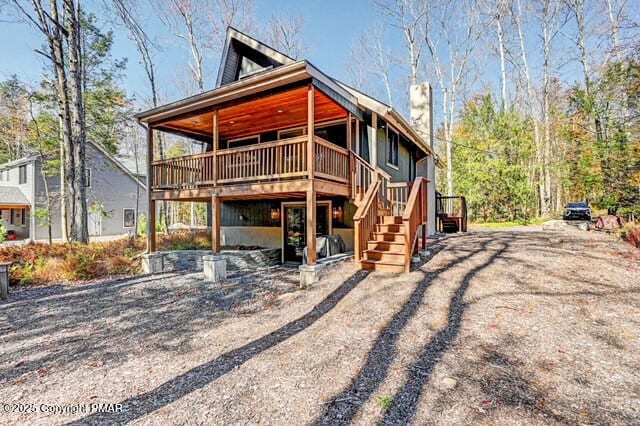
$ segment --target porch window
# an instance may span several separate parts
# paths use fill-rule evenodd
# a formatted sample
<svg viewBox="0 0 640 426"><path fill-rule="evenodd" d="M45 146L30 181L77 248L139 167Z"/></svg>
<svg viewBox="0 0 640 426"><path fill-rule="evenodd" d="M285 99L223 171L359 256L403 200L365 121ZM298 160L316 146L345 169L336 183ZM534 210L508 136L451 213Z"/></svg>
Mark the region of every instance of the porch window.
<svg viewBox="0 0 640 426"><path fill-rule="evenodd" d="M27 166L25 165L21 165L23 166L19 166L19 184L26 184L27 182Z"/></svg>
<svg viewBox="0 0 640 426"><path fill-rule="evenodd" d="M227 148L235 148L247 146L256 144L260 143L261 139L260 140L260 135L252 135L252 136L230 139L227 142Z"/></svg>
<svg viewBox="0 0 640 426"><path fill-rule="evenodd" d="M10 222L9 220L10 225L14 225L15 217L15 211L14 209L10 209Z"/></svg>
<svg viewBox="0 0 640 426"><path fill-rule="evenodd" d="M88 188L92 187L91 186L91 179L92 175L91 170L90 168L86 168L85 171L86 176L85 177L85 186Z"/></svg>
<svg viewBox="0 0 640 426"><path fill-rule="evenodd" d="M21 225L24 226L26 225L26 212L27 210L23 208L22 210L21 208Z"/></svg>
<svg viewBox="0 0 640 426"><path fill-rule="evenodd" d="M399 147L399 137L398 133L393 130L388 128L388 155L387 162L390 166L398 167L399 163L398 155Z"/></svg>
<svg viewBox="0 0 640 426"><path fill-rule="evenodd" d="M126 228L131 228L135 226L135 209L131 209L125 208L123 214L123 227Z"/></svg>
<svg viewBox="0 0 640 426"><path fill-rule="evenodd" d="M295 128L284 130L282 130L278 131L278 138L279 140L284 139L302 136L306 134L306 128L304 127L298 127L300 128Z"/></svg>

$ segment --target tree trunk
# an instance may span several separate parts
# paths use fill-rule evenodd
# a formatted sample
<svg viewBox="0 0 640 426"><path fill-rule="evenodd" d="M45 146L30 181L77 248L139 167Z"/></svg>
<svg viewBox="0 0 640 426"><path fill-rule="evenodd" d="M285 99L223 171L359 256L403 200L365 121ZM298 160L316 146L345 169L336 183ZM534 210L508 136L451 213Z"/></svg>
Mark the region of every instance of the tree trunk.
<svg viewBox="0 0 640 426"><path fill-rule="evenodd" d="M527 90L528 104L534 128L534 142L536 149L536 160L538 195L538 215L544 215L548 210L548 199L545 203L545 176L542 165L543 161L544 151L539 122L535 104L535 98L528 60L525 39L521 22L521 13L520 0L517 0L517 11L512 10L512 14L518 35L524 74Z"/></svg>
<svg viewBox="0 0 640 426"><path fill-rule="evenodd" d="M74 141L72 137L72 128L68 94L68 84L64 62L65 61L57 0L50 0L50 15L53 23L49 40L50 48L54 62L54 67L56 78L56 86L58 109L58 113L60 117L62 138L61 155L62 162L61 167L61 222L63 240L67 242L69 227L75 227L76 211L76 190L73 184L75 177L75 162L72 154L74 150ZM70 207L71 215L67 214Z"/></svg>
<svg viewBox="0 0 640 426"><path fill-rule="evenodd" d="M500 58L501 76L501 110L505 111L507 107L507 92L506 69L505 47L503 22L502 21L504 17L504 9L502 1L500 1L499 6L499 11L496 17L497 32L498 38L498 45Z"/></svg>
<svg viewBox="0 0 640 426"><path fill-rule="evenodd" d="M73 0L64 0L64 8L65 22L67 26L67 42L69 49L68 55L69 59L69 71L71 79L70 90L72 121L72 136L74 140L73 149L69 154L74 160L77 172L74 176L73 182L76 203L75 216L72 223L71 234L71 240L84 243L88 243L88 226L86 194L86 166L85 162L86 134L84 112L81 53L79 8Z"/></svg>

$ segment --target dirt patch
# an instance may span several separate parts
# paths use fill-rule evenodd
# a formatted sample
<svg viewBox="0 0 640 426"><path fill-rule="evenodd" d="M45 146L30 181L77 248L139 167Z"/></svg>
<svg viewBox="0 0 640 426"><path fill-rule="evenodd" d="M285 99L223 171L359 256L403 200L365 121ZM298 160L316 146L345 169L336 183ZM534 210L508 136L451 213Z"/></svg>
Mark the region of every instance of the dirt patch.
<svg viewBox="0 0 640 426"><path fill-rule="evenodd" d="M71 421L103 423L332 424L459 424L638 424L640 415L640 255L637 249L601 234L578 232L518 232L505 230L476 232L444 238L430 260L414 268L410 274L394 275L357 271L348 263L339 266L327 279L305 291L295 291L296 270L262 273L217 287L203 283L197 274L148 278L53 291L0 306L1 331L0 390L9 403L32 402L63 405L95 402L122 403L122 412L109 414L2 414L0 423L35 422L58 424Z"/></svg>

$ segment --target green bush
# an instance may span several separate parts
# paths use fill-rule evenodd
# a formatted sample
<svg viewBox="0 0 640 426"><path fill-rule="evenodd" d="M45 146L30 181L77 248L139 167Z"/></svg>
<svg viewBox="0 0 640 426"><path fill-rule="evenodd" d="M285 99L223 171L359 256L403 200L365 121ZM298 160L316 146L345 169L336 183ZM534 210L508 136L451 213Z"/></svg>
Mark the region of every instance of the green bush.
<svg viewBox="0 0 640 426"><path fill-rule="evenodd" d="M6 239L7 233L2 220L0 217L0 243L4 242Z"/></svg>

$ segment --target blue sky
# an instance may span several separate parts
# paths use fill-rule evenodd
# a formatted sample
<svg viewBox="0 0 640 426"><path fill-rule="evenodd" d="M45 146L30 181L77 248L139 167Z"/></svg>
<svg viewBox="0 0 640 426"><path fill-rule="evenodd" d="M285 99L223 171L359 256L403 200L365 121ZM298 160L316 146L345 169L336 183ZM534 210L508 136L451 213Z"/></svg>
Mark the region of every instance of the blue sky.
<svg viewBox="0 0 640 426"><path fill-rule="evenodd" d="M349 77L346 66L350 56L350 48L365 30L384 24L370 0L255 0L255 12L257 24L266 22L274 13L281 16L291 14L303 16L304 21L302 38L307 49L305 57L328 74L349 83ZM33 85L40 80L43 68L43 59L33 51L42 45L41 36L33 28L10 17L6 11L0 11L0 79L5 79L16 73L21 80ZM156 17L144 22L148 32L156 36L163 50L156 58L158 74L163 100L168 102L184 96L186 91L179 82L186 80L189 52L186 44L174 37ZM129 95L135 97L139 105L149 97L148 86L134 46L127 36L127 31L110 23L108 13L102 0L84 0L84 6L96 14L107 29L113 26L116 36L113 56L117 58L128 57L128 66L122 82ZM556 56L554 73L570 85L582 79L578 63L574 60L567 63L566 58L576 56L575 47L565 38L559 37L554 52ZM479 79L475 81L473 88L477 91L489 87L496 93L498 82L497 56L488 49L479 67ZM535 29L525 27L530 46L529 52L534 74L540 76L540 42ZM219 58L213 54L205 58L205 80L207 88L211 88L215 82ZM406 55L400 34L396 31L385 40L388 46L397 56ZM628 13L638 22L640 0L628 1ZM140 15L154 17L150 1ZM407 71L396 70L394 78L402 83ZM406 100L401 93L395 93L396 101L401 109ZM439 114L439 93L434 90L436 106L436 122ZM604 15L592 9L588 15L600 20ZM424 55L423 67L429 67L428 57ZM604 4L593 0L587 0L593 4ZM564 30L572 32L570 25ZM599 51L592 47L591 52Z"/></svg>
<svg viewBox="0 0 640 426"><path fill-rule="evenodd" d="M375 18L370 6L370 0L328 1L296 0L255 0L255 10L258 21L267 20L274 12L283 15L290 13L304 16L303 38L306 48L306 58L327 73L340 79L347 79L345 64L348 58L350 44ZM3 80L16 73L22 81L33 82L39 80L43 69L43 59L33 50L41 47L42 41L39 34L29 26L2 15L4 21L0 25L0 76ZM158 20L149 21L151 32L157 35L164 50L157 57L157 67L167 100L180 96L179 91L166 86L176 79L176 73L185 73L189 53L187 47L169 33ZM143 71L138 63L136 47L128 40L126 30L115 26L116 38L113 55L117 58L125 57L129 58L126 73L123 83L128 93L143 97L148 95L146 91L147 85ZM215 81L219 57L210 57L206 59L207 75L205 80L208 87L212 86ZM104 10L98 0L92 9L104 23ZM85 5L90 6L92 2L85 0Z"/></svg>

